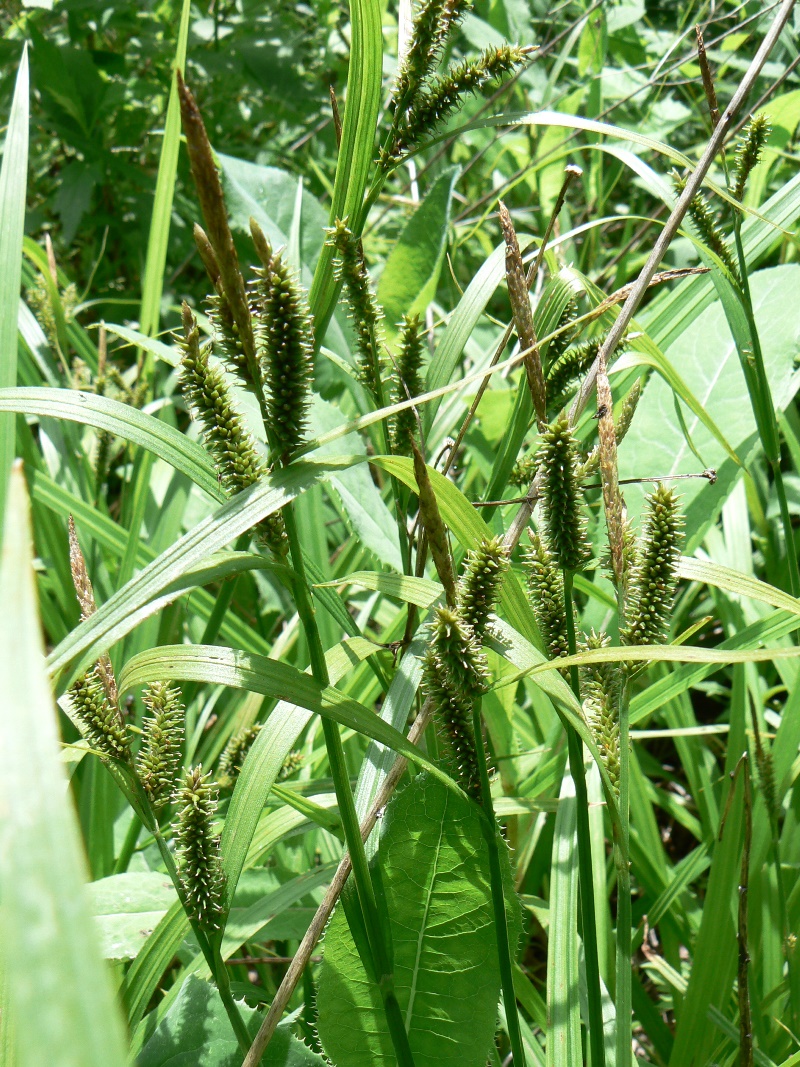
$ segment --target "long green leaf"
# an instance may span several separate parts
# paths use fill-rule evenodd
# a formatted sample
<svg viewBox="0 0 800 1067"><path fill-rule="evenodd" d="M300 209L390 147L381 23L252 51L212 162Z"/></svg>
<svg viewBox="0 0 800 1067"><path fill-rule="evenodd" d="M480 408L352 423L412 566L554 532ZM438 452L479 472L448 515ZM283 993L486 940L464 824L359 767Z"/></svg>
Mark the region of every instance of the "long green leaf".
<svg viewBox="0 0 800 1067"><path fill-rule="evenodd" d="M547 960L547 1032L546 1067L573 1067L582 1062L580 1026L578 935L577 926L578 910L577 814L574 784L567 773L562 782L553 841L549 912L550 918Z"/></svg>
<svg viewBox="0 0 800 1067"><path fill-rule="evenodd" d="M14 387L17 380L17 338L27 177L29 111L29 88L27 46L25 45L19 67L0 169L0 387ZM15 449L15 418L11 416L0 417L0 529L3 528L7 484Z"/></svg>
<svg viewBox="0 0 800 1067"><path fill-rule="evenodd" d="M20 1067L57 1064L61 1067L123 1067L127 1060L123 1030L110 979L101 957L84 885L88 876L79 830L60 756L56 710L46 678L43 647L37 610L30 517L22 469L16 468L11 478L0 580L3 603L14 607L0 619L0 682L4 696L0 719L0 744L5 766L0 781L0 934Z"/></svg>

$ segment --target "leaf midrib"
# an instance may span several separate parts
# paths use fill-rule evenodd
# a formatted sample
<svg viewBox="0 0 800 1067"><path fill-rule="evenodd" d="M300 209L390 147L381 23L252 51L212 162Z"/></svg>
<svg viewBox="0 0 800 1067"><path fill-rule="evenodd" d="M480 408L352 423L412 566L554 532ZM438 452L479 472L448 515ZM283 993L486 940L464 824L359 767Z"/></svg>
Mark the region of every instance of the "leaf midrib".
<svg viewBox="0 0 800 1067"><path fill-rule="evenodd" d="M431 876L427 890L423 917L417 942L417 949L412 972L408 1005L406 1010L405 1025L407 1033L410 1031L411 1021L416 996L417 980L420 968L423 941L427 927L427 921L438 870L438 862L441 846L449 797L445 795L444 802L445 806L439 826L439 834L436 846L434 861L431 870Z"/></svg>

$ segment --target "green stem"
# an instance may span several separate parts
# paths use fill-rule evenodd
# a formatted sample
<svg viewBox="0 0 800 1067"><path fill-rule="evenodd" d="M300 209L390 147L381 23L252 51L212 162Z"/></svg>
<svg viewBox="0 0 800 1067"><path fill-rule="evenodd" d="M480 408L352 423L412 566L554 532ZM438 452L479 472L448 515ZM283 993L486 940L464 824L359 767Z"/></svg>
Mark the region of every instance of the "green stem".
<svg viewBox="0 0 800 1067"><path fill-rule="evenodd" d="M236 1006L230 987L230 977L220 951L221 935L218 935L212 948L215 965L213 971L217 987L234 1031L241 1051L246 1056L249 1051L252 1039Z"/></svg>
<svg viewBox="0 0 800 1067"><path fill-rule="evenodd" d="M632 1067L632 975L631 968L632 946L632 910L629 851L629 814L630 764L628 706L628 688L626 683L620 701L619 725L620 733L620 763L619 826L614 826L614 852L617 875L616 985L616 1067Z"/></svg>
<svg viewBox="0 0 800 1067"><path fill-rule="evenodd" d="M359 901L374 962L389 1032L400 1067L415 1067L402 1015L394 990L393 977L373 885L369 870L348 774L338 724L324 717L322 723L330 767ZM295 595L297 611L307 639L313 677L323 686L330 685L329 676L305 573L304 561L293 506L290 502L282 509L295 572Z"/></svg>
<svg viewBox="0 0 800 1067"><path fill-rule="evenodd" d="M566 726L571 776L575 785L577 814L577 833L582 927L588 998L588 1034L593 1067L605 1067L604 1035L594 892L593 867L588 799L581 739L573 727ZM564 597L569 654L576 655L576 642L573 608L573 572L563 570ZM579 704L581 699L578 669L573 665L570 669L571 688Z"/></svg>
<svg viewBox="0 0 800 1067"><path fill-rule="evenodd" d="M498 830L494 812L483 737L481 714L481 700L479 696L473 702L473 725L475 736L476 751L481 787L481 797L486 816L484 827L489 857L491 889L501 980L508 1032L512 1050L513 1064L517 1067L525 1067L526 1063L514 988L511 949L508 932L504 889L497 836Z"/></svg>

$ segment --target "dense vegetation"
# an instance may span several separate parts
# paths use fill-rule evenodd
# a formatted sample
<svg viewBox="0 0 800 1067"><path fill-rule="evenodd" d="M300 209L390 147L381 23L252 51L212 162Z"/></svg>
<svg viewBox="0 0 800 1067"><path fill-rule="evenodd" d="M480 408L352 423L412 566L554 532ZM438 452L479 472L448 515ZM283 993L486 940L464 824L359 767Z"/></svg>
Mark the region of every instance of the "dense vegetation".
<svg viewBox="0 0 800 1067"><path fill-rule="evenodd" d="M0 596L0 1063L5 1067L424 1065L786 1067L800 1064L800 646L799 240L800 15L791 3L646 0L354 0L350 2L10 0L1 11L0 113L6 122L0 179Z"/></svg>

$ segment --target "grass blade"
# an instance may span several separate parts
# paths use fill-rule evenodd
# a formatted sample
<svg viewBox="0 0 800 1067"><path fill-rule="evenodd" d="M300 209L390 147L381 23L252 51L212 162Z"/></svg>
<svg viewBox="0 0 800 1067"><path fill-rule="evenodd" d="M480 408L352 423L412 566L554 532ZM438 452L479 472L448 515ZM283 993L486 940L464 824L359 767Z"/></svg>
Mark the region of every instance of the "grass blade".
<svg viewBox="0 0 800 1067"><path fill-rule="evenodd" d="M4 813L0 835L0 928L3 940L3 953L21 1067L57 1064L69 1067L120 1067L127 1062L123 1031L109 976L101 959L83 884L88 877L72 801L64 803L68 787L61 760L55 708L46 678L34 583L32 533L21 465L12 474L8 502L8 518L0 578L4 601L15 606L14 613L5 613L0 628L0 677L5 695L0 722L0 744L6 765L0 783L0 807Z"/></svg>

